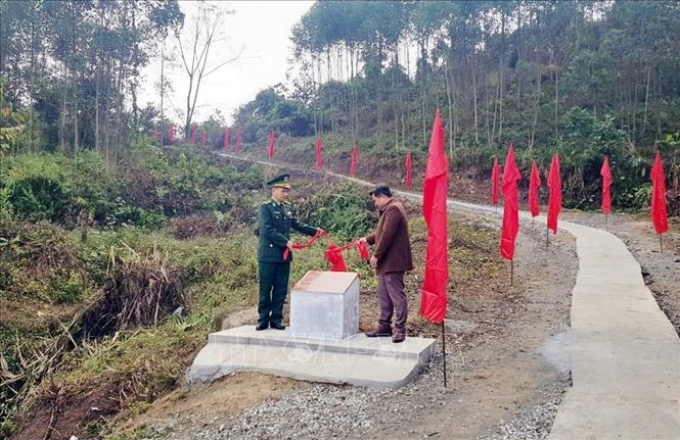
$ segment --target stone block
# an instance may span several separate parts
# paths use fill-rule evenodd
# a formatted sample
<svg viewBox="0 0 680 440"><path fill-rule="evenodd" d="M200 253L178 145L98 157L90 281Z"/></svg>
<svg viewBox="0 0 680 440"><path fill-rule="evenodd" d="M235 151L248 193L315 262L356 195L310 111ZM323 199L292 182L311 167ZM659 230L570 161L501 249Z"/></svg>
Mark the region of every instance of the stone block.
<svg viewBox="0 0 680 440"><path fill-rule="evenodd" d="M358 333L359 319L359 278L356 272L348 272L309 271L292 289L291 294L290 328L291 336L298 338L341 340L346 339Z"/></svg>

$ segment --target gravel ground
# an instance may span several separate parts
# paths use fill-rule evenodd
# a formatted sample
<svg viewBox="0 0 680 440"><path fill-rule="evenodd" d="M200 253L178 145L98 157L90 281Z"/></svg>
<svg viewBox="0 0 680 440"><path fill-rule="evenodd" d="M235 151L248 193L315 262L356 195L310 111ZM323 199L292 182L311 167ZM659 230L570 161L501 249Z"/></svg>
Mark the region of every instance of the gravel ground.
<svg viewBox="0 0 680 440"><path fill-rule="evenodd" d="M400 429L390 434L389 438L425 439L430 438L467 438L443 431L435 425L427 432L421 432L409 427L414 412L428 411L441 413L450 398L456 398L453 392L443 388L442 357L440 351L417 380L398 390L380 390L319 384L307 389L292 393L277 401L266 401L245 411L237 417L226 419L217 418L189 432L174 423L156 427L146 440L163 438L168 440L283 439L325 439L329 438L352 439L381 438L381 428L397 419ZM478 437L477 440L544 439L548 434L564 392L569 385L568 376L541 389L538 400L528 407L522 409L508 422L501 422L497 433ZM447 363L452 366L459 362L454 354L447 354ZM379 407L384 407L383 411L375 412Z"/></svg>

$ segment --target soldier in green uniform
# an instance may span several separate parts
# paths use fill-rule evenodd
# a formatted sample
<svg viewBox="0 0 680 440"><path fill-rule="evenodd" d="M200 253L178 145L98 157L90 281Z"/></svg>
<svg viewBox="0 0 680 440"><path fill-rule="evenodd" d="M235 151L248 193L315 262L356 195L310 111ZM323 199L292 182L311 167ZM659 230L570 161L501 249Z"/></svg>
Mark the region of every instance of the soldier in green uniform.
<svg viewBox="0 0 680 440"><path fill-rule="evenodd" d="M291 228L303 234L311 236L323 231L300 222L296 219L292 208L288 200L290 191L289 174L283 174L268 182L271 187L271 199L259 207L258 217L259 227L259 246L258 251L259 273L259 303L258 308L259 318L256 330L263 330L269 327L280 330L284 330L283 319L283 307L288 287L290 268L292 258L293 242L289 239ZM289 249L288 256L284 259L285 249Z"/></svg>

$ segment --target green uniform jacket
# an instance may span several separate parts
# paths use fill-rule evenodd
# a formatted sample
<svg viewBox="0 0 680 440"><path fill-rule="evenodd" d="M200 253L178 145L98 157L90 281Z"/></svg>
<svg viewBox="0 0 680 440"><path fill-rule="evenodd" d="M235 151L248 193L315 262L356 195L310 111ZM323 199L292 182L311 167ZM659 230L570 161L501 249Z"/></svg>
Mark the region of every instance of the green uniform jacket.
<svg viewBox="0 0 680 440"><path fill-rule="evenodd" d="M280 263L284 262L283 253L286 248L286 244L289 240L291 228L303 234L313 236L317 233L317 229L300 222L296 219L291 205L286 202L279 204L271 200L260 206L258 214L259 230L259 236L258 261L265 262ZM287 261L292 261L292 252L290 252Z"/></svg>

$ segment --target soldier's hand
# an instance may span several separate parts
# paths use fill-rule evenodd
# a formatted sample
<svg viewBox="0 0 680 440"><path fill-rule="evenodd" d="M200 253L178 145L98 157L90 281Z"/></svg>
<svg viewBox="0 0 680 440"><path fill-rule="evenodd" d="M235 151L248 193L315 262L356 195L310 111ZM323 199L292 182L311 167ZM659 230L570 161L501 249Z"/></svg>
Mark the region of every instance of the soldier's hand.
<svg viewBox="0 0 680 440"><path fill-rule="evenodd" d="M317 235L322 235L326 234L326 231L325 230L321 228L317 228Z"/></svg>
<svg viewBox="0 0 680 440"><path fill-rule="evenodd" d="M378 259L374 256L371 256L369 261L372 268L375 269L377 268Z"/></svg>
<svg viewBox="0 0 680 440"><path fill-rule="evenodd" d="M291 251L293 251L294 248L293 247L294 243L293 242L289 240L286 244L286 247Z"/></svg>
<svg viewBox="0 0 680 440"><path fill-rule="evenodd" d="M357 240L357 241L361 243L366 244L367 242L367 241L366 237L362 237Z"/></svg>

